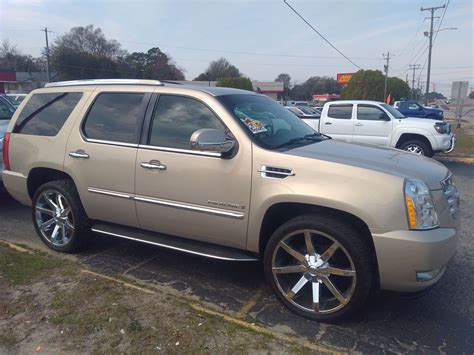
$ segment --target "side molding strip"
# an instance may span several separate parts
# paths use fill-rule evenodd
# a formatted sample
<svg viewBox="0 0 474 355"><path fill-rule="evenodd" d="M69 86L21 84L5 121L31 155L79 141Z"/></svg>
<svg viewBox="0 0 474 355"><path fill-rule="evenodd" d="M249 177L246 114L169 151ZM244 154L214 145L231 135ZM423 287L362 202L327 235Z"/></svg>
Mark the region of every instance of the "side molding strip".
<svg viewBox="0 0 474 355"><path fill-rule="evenodd" d="M129 194L102 189L90 187L88 188L88 192L127 199L131 199L142 202L160 205L170 207L187 210L203 213L225 217L237 219L243 219L245 215L244 213L230 210L226 210L222 209L212 208L173 201L160 199L156 198L152 198L141 196L134 196Z"/></svg>

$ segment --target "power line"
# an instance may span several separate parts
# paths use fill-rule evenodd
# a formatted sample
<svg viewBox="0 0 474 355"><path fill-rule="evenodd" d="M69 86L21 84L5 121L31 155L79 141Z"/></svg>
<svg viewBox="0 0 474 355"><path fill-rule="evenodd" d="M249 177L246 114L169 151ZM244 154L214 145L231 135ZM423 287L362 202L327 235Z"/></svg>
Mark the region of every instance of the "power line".
<svg viewBox="0 0 474 355"><path fill-rule="evenodd" d="M412 84L412 90L411 97L412 101L414 99L414 95L415 91L414 92L415 80L415 71L420 68L420 65L418 64L410 64L409 66L412 71L413 69Z"/></svg>
<svg viewBox="0 0 474 355"><path fill-rule="evenodd" d="M352 64L358 68L359 69L363 69L355 63L349 58L345 55L337 48L327 39L317 30L301 15L286 1L288 0L284 0L284 3L296 14L317 34L327 43L340 54Z"/></svg>

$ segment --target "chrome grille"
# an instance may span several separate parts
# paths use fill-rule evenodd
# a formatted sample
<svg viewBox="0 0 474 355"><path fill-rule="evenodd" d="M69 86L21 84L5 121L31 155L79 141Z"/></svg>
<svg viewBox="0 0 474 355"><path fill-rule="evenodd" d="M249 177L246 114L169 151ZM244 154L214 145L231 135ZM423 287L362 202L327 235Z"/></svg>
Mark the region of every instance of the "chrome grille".
<svg viewBox="0 0 474 355"><path fill-rule="evenodd" d="M453 217L453 219L456 219L459 208L459 194L452 180L452 174L450 174L450 175L440 182L443 189L444 195L446 196L450 211Z"/></svg>

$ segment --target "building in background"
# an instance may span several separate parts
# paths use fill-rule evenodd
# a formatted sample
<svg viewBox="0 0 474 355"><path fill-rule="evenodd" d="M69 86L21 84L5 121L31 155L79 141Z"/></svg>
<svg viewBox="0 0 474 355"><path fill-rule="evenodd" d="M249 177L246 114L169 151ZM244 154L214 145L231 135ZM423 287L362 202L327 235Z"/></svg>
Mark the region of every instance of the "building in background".
<svg viewBox="0 0 474 355"><path fill-rule="evenodd" d="M33 90L37 88L43 87L47 82L47 77L46 72L17 72L11 69L4 69L0 68L0 93L10 93L14 94L19 93L28 93ZM56 73L52 72L51 75L52 81L56 77Z"/></svg>
<svg viewBox="0 0 474 355"><path fill-rule="evenodd" d="M316 95L313 95L313 101L320 103L325 103L325 102L338 100L340 99L340 95L336 94L320 94Z"/></svg>

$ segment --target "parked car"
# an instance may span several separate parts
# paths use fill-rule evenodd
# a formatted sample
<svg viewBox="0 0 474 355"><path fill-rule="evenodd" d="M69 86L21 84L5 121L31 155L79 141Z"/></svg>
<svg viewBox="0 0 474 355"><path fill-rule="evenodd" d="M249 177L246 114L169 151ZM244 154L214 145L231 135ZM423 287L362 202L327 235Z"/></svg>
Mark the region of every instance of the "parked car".
<svg viewBox="0 0 474 355"><path fill-rule="evenodd" d="M290 106L303 107L309 107L309 106L308 102L304 101L293 101L291 100L286 102L286 106Z"/></svg>
<svg viewBox="0 0 474 355"><path fill-rule="evenodd" d="M33 224L41 240L51 249L62 252L73 252L85 245L92 232L146 243L187 253L223 260L243 261L262 260L266 277L277 298L293 312L314 320L334 320L348 315L362 306L375 288L407 292L422 291L439 281L456 250L456 226L459 198L448 169L438 162L398 150L346 143L320 135L271 98L247 91L227 88L178 85L149 80L120 80L116 79L52 83L32 92L10 123L5 138L4 184L9 193L19 201L32 207ZM346 109L327 107L346 122Z"/></svg>
<svg viewBox="0 0 474 355"><path fill-rule="evenodd" d="M8 100L1 96L0 97L0 181L2 181L3 159L3 141L6 130L9 122L14 113L15 109Z"/></svg>
<svg viewBox="0 0 474 355"><path fill-rule="evenodd" d="M314 111L309 108L303 107L289 106L284 107L296 115L296 116L300 118L313 119L319 119L320 115Z"/></svg>
<svg viewBox="0 0 474 355"><path fill-rule="evenodd" d="M10 100L15 106L19 106L19 105L24 99L27 95L28 94L6 94L6 97L10 99Z"/></svg>
<svg viewBox="0 0 474 355"><path fill-rule="evenodd" d="M332 138L351 142L365 143L398 148L413 153L430 157L437 152L449 153L455 148L456 138L448 122L425 120L406 117L393 107L380 102L359 100L361 101L340 101L328 103L324 106L320 121L302 119L309 125L318 132L331 136Z"/></svg>
<svg viewBox="0 0 474 355"><path fill-rule="evenodd" d="M429 118L427 119L443 120L444 118L443 111L437 108L424 107L416 102L410 101L396 101L393 106L404 115L408 117Z"/></svg>

